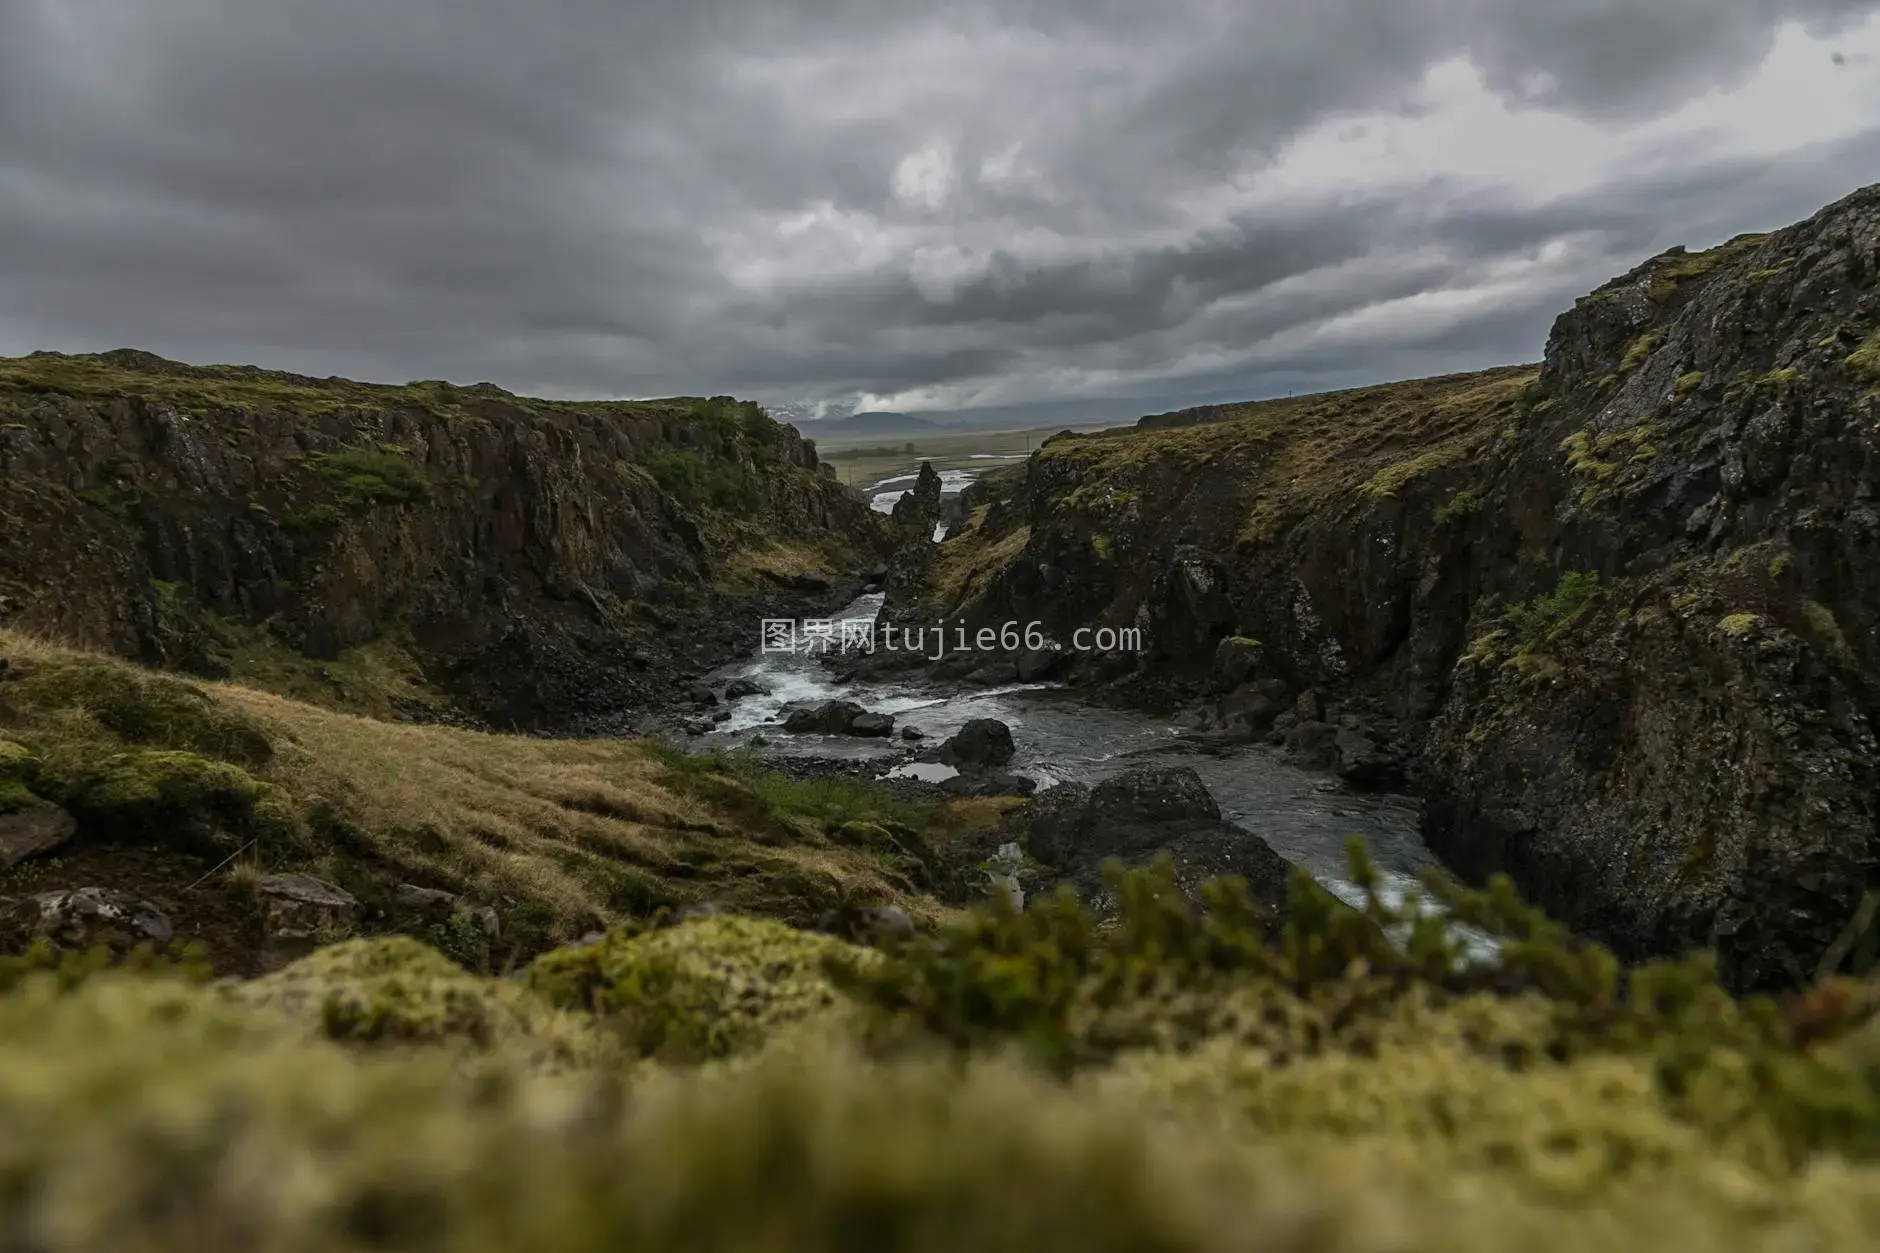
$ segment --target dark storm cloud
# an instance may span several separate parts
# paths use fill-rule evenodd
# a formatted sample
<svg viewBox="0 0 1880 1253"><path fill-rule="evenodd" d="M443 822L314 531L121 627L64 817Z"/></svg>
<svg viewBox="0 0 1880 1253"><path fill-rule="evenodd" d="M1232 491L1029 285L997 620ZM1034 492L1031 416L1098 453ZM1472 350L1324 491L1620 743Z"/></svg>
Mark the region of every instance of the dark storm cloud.
<svg viewBox="0 0 1880 1253"><path fill-rule="evenodd" d="M1874 159L1876 127L1774 160L1709 159L1703 151L1557 195L1513 195L1446 176L1370 184L1360 162L1348 187L1257 195L1248 189L1303 137L1362 115L1420 117L1431 67L1465 57L1504 98L1620 127L1744 81L1788 20L1828 34L1872 15L1880 0L1571 0L1539 6L1523 0L1194 0L1155 7L1116 0L980 0L939 10L907 0L703 0L686 6L555 0L524 6L482 0L166 0L0 0L0 352L139 346L189 359L248 360L321 374L478 379L559 395L738 391L778 401L896 397L931 408L1084 400L1099 407L1350 383L1535 356L1554 310L1659 247L1784 223L1849 190ZM1821 72L1869 73L1853 52Z"/></svg>

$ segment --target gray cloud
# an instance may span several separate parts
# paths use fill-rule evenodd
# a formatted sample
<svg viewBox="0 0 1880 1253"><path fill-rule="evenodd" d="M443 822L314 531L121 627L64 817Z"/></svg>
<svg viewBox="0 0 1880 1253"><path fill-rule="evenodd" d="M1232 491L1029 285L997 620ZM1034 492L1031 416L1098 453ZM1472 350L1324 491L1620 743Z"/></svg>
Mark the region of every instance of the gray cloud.
<svg viewBox="0 0 1880 1253"><path fill-rule="evenodd" d="M1693 149L1550 194L1528 194L1434 170L1425 179L1369 179L1361 159L1348 186L1263 187L1302 141L1367 116L1426 116L1430 69L1466 57L1503 100L1624 128L1747 80L1787 21L1829 35L1880 12L1880 0L1568 0L1541 6L1518 0L1192 0L1154 7L1111 0L981 0L936 11L908 0L711 0L664 6L554 0L523 7L486 0L246 0L0 0L0 352L138 346L191 360L236 360L388 380L444 376L560 395L736 392L775 401L897 396L930 409L1080 405L1096 415L1533 358L1553 314L1575 295L1659 248L1787 222L1852 189L1852 171L1880 168L1880 115L1819 144L1798 116L1796 151L1753 160ZM1822 73L1864 73L1869 53L1823 60Z"/></svg>

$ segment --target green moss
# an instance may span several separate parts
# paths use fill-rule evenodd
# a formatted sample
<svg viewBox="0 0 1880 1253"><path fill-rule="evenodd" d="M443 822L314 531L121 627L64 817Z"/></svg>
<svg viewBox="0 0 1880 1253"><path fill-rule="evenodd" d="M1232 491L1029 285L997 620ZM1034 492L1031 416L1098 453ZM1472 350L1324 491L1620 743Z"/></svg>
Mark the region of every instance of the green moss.
<svg viewBox="0 0 1880 1253"><path fill-rule="evenodd" d="M324 476L332 481L342 502L353 507L408 504L426 499L430 492L430 485L423 472L398 445L383 445L375 449L352 449L314 457L313 462Z"/></svg>
<svg viewBox="0 0 1880 1253"><path fill-rule="evenodd" d="M1705 374L1701 371L1692 371L1679 376L1676 383L1676 394L1681 397L1687 395L1702 386L1705 380Z"/></svg>
<svg viewBox="0 0 1880 1253"><path fill-rule="evenodd" d="M1418 478L1455 463L1462 455L1462 450L1454 446L1446 446L1431 450L1380 469L1360 489L1362 495L1371 500L1392 499L1404 487Z"/></svg>
<svg viewBox="0 0 1880 1253"><path fill-rule="evenodd" d="M902 800L890 793L853 778L796 780L767 767L758 757L746 752L691 754L671 745L651 741L647 746L664 767L660 783L676 792L706 800L751 821L753 831L818 832L852 821L889 826L924 825L938 820L938 806Z"/></svg>
<svg viewBox="0 0 1880 1253"><path fill-rule="evenodd" d="M1862 374L1872 377L1880 378L1880 331L1868 337L1856 350L1845 359L1845 364Z"/></svg>
<svg viewBox="0 0 1880 1253"><path fill-rule="evenodd" d="M26 667L20 680L0 687L0 720L19 726L50 720L60 715L82 715L123 743L181 750L245 766L264 765L274 754L270 738L258 723L213 700L199 685L98 660L51 661Z"/></svg>
<svg viewBox="0 0 1880 1253"><path fill-rule="evenodd" d="M1170 1253L1635 1248L1681 1253L1866 1248L1880 1180L1880 986L1835 979L1784 1002L1729 999L1699 958L1629 968L1521 906L1504 879L1470 892L1430 875L1425 888L1454 917L1499 939L1497 956L1475 959L1441 917L1384 902L1377 873L1354 851L1355 910L1297 874L1288 919L1275 925L1231 882L1209 886L1202 910L1175 892L1168 868L1111 879L1120 908L1108 925L1061 896L1019 915L993 906L877 955L822 937L724 917L605 940L541 958L519 983L468 977L414 944L345 944L250 985L204 985L169 971L29 968L0 995L0 1124L11 1131L0 1223L49 1253L265 1248L607 1249L902 1250L1164 1249ZM582 1016L593 1004L633 1051L716 1063L623 1065Z"/></svg>
<svg viewBox="0 0 1880 1253"><path fill-rule="evenodd" d="M229 988L229 994L243 1003L277 1010L310 1026L328 1039L351 1044L462 1044L478 1049L520 1049L545 1069L565 1069L606 1061L611 1055L607 1038L582 1018L557 1010L517 982L476 977L434 950L408 937L346 940L320 950L269 976Z"/></svg>
<svg viewBox="0 0 1880 1253"><path fill-rule="evenodd" d="M1747 637L1755 633L1762 623L1761 616L1751 612L1737 612L1725 616L1718 621L1718 629L1727 635L1739 638Z"/></svg>
<svg viewBox="0 0 1880 1253"><path fill-rule="evenodd" d="M0 816L34 808L42 803L42 799L33 792L28 784L18 779L0 777Z"/></svg>
<svg viewBox="0 0 1880 1253"><path fill-rule="evenodd" d="M1480 511L1484 502L1482 496L1472 489L1464 489L1436 509L1434 516L1434 521L1438 527L1454 525L1473 517Z"/></svg>
<svg viewBox="0 0 1880 1253"><path fill-rule="evenodd" d="M276 522L283 531L296 538L306 541L314 541L326 538L343 524L344 518L340 511L332 506L321 504L302 509L289 509L282 511Z"/></svg>
<svg viewBox="0 0 1880 1253"><path fill-rule="evenodd" d="M1815 639L1839 663L1850 667L1857 665L1857 658L1832 610L1820 602L1805 598L1801 603L1802 617L1808 631Z"/></svg>
<svg viewBox="0 0 1880 1253"><path fill-rule="evenodd" d="M638 1055L690 1060L721 1058L756 1049L798 1024L840 1020L843 998L829 979L830 966L864 968L873 956L833 938L798 931L778 923L747 918L717 916L645 933L613 932L595 943L544 954L527 971L527 985L554 1006L594 1011L612 1023Z"/></svg>
<svg viewBox="0 0 1880 1253"><path fill-rule="evenodd" d="M1601 480L1610 476L1617 467L1615 463L1602 460L1594 455L1594 447L1588 432L1583 430L1573 433L1564 439L1560 446L1567 455L1568 469L1575 474Z"/></svg>
<svg viewBox="0 0 1880 1253"><path fill-rule="evenodd" d="M1090 540L1091 548L1100 560L1107 562L1113 559L1113 547L1108 536L1101 534L1093 534Z"/></svg>
<svg viewBox="0 0 1880 1253"><path fill-rule="evenodd" d="M894 836L889 830L877 823L849 820L836 825L830 834L839 842L857 846L892 850L895 846Z"/></svg>
<svg viewBox="0 0 1880 1253"><path fill-rule="evenodd" d="M81 502L121 520L129 518L131 508L136 502L135 496L117 488L92 488L77 491L73 495Z"/></svg>
<svg viewBox="0 0 1880 1253"><path fill-rule="evenodd" d="M1639 366L1662 345L1664 337L1662 332L1652 330L1637 336L1628 346L1620 361L1619 374L1625 374Z"/></svg>
<svg viewBox="0 0 1880 1253"><path fill-rule="evenodd" d="M228 853L242 846L246 837L291 839L296 827L295 807L280 789L256 780L238 766L190 752L140 749L85 762L49 784L52 794L64 803L96 838L149 841L209 853Z"/></svg>
<svg viewBox="0 0 1880 1253"><path fill-rule="evenodd" d="M1767 235L1753 234L1736 237L1722 245L1702 252L1660 259L1654 268L1647 294L1654 303L1664 303L1674 298L1686 285L1706 277L1720 266L1736 260L1765 243Z"/></svg>
<svg viewBox="0 0 1880 1253"><path fill-rule="evenodd" d="M214 641L213 650L231 680L315 705L378 718L392 718L415 709L441 709L449 706L448 698L429 681L419 660L408 628L395 625L367 644L342 650L335 658L311 660L266 628L203 614Z"/></svg>

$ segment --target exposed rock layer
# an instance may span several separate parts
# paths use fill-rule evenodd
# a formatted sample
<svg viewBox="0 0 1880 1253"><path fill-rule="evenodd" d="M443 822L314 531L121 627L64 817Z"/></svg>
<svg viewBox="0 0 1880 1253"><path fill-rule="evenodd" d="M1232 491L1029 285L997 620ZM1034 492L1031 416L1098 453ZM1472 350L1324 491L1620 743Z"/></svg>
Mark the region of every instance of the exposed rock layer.
<svg viewBox="0 0 1880 1253"><path fill-rule="evenodd" d="M941 546L919 597L891 608L906 619L961 616L970 626L1039 618L1062 643L1083 627L1139 631L1141 650L1075 651L1068 659L1082 680L1210 697L1237 689L1245 736L1269 726L1291 748L1388 780L1402 769L1426 794L1429 842L1471 879L1506 870L1531 899L1630 958L1711 944L1734 987L1782 986L1812 972L1876 880L1880 691L1880 186L1859 192L1801 224L1694 254L1675 249L1604 285L1555 322L1544 364L1145 419L1141 430L1051 439L973 528ZM1310 710L1277 712L1287 693L1309 693Z"/></svg>
<svg viewBox="0 0 1880 1253"><path fill-rule="evenodd" d="M0 362L0 624L43 631L150 663L250 678L257 672L355 657L420 663L423 680L496 721L535 724L602 714L648 696L633 676L668 655L702 669L710 642L750 646L764 607L829 598L830 575L886 551L886 523L820 466L813 446L751 406L723 399L562 405L519 398L488 385L379 387L233 367L190 367L128 350L90 358L46 354ZM333 678L311 666L311 684Z"/></svg>

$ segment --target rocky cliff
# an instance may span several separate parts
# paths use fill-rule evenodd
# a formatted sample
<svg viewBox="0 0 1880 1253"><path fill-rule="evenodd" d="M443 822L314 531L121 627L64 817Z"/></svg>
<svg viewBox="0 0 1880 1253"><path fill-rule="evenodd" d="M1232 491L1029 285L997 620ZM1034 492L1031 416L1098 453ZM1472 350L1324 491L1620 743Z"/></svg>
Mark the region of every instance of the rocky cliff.
<svg viewBox="0 0 1880 1253"><path fill-rule="evenodd" d="M1076 675L1218 697L1198 721L1283 740L1296 755L1377 779L1407 778L1425 793L1431 846L1470 879L1507 869L1530 899L1628 957L1712 945L1734 987L1780 986L1857 955L1864 943L1847 926L1875 879L1880 643L1880 188L1867 188L1797 225L1695 254L1675 249L1606 284L1557 320L1541 365L1153 417L1136 430L1051 439L1033 458L1021 483L940 549L919 599L896 612L990 621L1041 619L1063 643L1076 628L1104 623L1141 629L1141 656L1072 655Z"/></svg>
<svg viewBox="0 0 1880 1253"><path fill-rule="evenodd" d="M87 358L48 354L0 361L0 622L206 675L229 674L342 705L458 706L500 722L539 725L627 712L653 698L653 676L697 668L754 639L761 605L815 590L885 550L886 529L861 498L822 470L813 446L751 405L725 399L559 404L514 396L490 385L384 387L238 367L193 367L123 350Z"/></svg>

